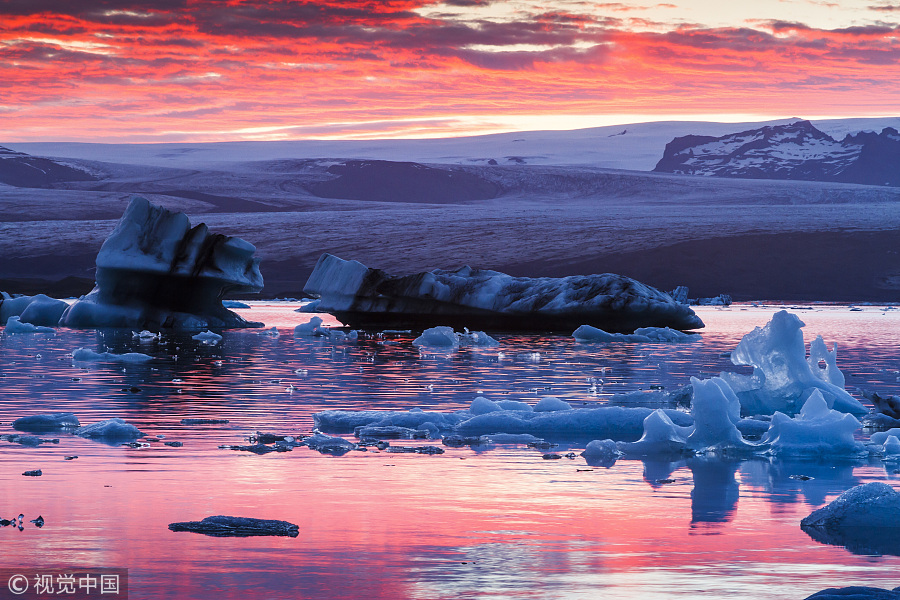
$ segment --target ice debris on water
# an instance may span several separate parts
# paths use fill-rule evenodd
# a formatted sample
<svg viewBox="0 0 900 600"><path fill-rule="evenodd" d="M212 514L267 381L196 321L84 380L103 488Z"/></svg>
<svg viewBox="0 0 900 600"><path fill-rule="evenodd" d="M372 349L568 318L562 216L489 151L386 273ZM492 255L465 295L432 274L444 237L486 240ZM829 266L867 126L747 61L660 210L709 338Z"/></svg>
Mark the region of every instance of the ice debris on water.
<svg viewBox="0 0 900 600"><path fill-rule="evenodd" d="M8 334L54 333L57 331L52 327L42 326L37 326L30 323L20 321L20 316L11 316L6 320L5 332Z"/></svg>
<svg viewBox="0 0 900 600"><path fill-rule="evenodd" d="M158 333L155 333L148 330L143 330L139 332L132 332L132 338L140 341L141 342L148 342L158 340L160 337Z"/></svg>
<svg viewBox="0 0 900 600"><path fill-rule="evenodd" d="M13 428L21 431L38 432L72 429L80 426L80 422L74 414L69 412L62 412L58 413L45 413L17 418L12 424Z"/></svg>
<svg viewBox="0 0 900 600"><path fill-rule="evenodd" d="M144 434L133 425L129 424L120 418L112 418L85 426L80 427L74 431L75 435L82 437L104 441L116 441L133 440L144 436Z"/></svg>
<svg viewBox="0 0 900 600"><path fill-rule="evenodd" d="M178 522L169 524L168 528L172 531L178 532L185 531L220 537L280 536L295 537L299 536L299 526L285 521L226 516L219 515L207 517L200 521Z"/></svg>
<svg viewBox="0 0 900 600"><path fill-rule="evenodd" d="M42 476L42 472L41 468L36 470L32 470L23 472L22 474L23 476L36 477Z"/></svg>
<svg viewBox="0 0 900 600"><path fill-rule="evenodd" d="M258 332L258 335L276 338L280 337L280 333L278 331L277 327L273 326L268 329L264 329Z"/></svg>
<svg viewBox="0 0 900 600"><path fill-rule="evenodd" d="M327 328L322 327L323 319L316 316L311 318L308 322L298 325L294 329L294 336L298 337L303 336L327 336L329 333Z"/></svg>
<svg viewBox="0 0 900 600"><path fill-rule="evenodd" d="M185 418L180 421L181 425L192 425L215 424L225 424L229 423L229 419L205 418Z"/></svg>
<svg viewBox="0 0 900 600"><path fill-rule="evenodd" d="M146 354L133 352L119 354L108 352L98 352L85 348L78 348L72 352L72 357L75 362L97 362L104 361L138 363L153 360L152 356Z"/></svg>
<svg viewBox="0 0 900 600"><path fill-rule="evenodd" d="M582 325L575 330L572 335L577 342L587 343L610 342L635 342L639 343L662 342L673 342L677 343L698 341L702 339L702 335L695 333L687 333L667 327L650 327L638 328L632 334L620 333L609 333L601 329L588 325Z"/></svg>
<svg viewBox="0 0 900 600"><path fill-rule="evenodd" d="M900 420L900 396L882 396L875 392L862 391L863 397L873 403L875 412L895 420Z"/></svg>
<svg viewBox="0 0 900 600"><path fill-rule="evenodd" d="M420 347L451 349L462 347L496 347L500 345L498 341L482 331L471 332L467 329L460 333L454 331L452 327L444 326L437 326L425 330L420 336L413 340L413 344Z"/></svg>
<svg viewBox="0 0 900 600"><path fill-rule="evenodd" d="M192 339L200 342L206 345L216 345L224 338L220 335L209 330L207 330L192 336Z"/></svg>

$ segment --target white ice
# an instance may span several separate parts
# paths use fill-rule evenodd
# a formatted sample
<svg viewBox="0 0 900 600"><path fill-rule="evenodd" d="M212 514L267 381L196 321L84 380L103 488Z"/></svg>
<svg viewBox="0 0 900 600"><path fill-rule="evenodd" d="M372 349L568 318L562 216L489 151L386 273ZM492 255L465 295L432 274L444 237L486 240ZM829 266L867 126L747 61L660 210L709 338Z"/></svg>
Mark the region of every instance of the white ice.
<svg viewBox="0 0 900 600"><path fill-rule="evenodd" d="M199 341L203 344L208 345L215 345L219 343L224 337L209 330L208 330L192 336L192 339Z"/></svg>
<svg viewBox="0 0 900 600"><path fill-rule="evenodd" d="M0 292L0 323L5 323L13 316L18 316L21 323L28 323L38 326L56 327L63 313L70 306L65 301L51 298L43 294L31 296L22 296L12 297L5 292Z"/></svg>
<svg viewBox="0 0 900 600"><path fill-rule="evenodd" d="M452 327L444 326L437 326L426 330L413 341L414 346L447 349L470 346L485 347L499 347L499 342L487 334L481 331L470 332L467 328L463 333L455 332Z"/></svg>
<svg viewBox="0 0 900 600"><path fill-rule="evenodd" d="M321 327L323 319L319 317L312 317L308 322L298 325L294 329L294 336L316 336L327 335L326 329Z"/></svg>
<svg viewBox="0 0 900 600"><path fill-rule="evenodd" d="M853 415L830 409L820 390L814 390L804 404L798 416L792 418L780 412L774 414L768 431L761 439L762 443L768 445L771 452L777 455L785 455L852 456L866 454L865 446L854 438L854 432L862 426Z"/></svg>

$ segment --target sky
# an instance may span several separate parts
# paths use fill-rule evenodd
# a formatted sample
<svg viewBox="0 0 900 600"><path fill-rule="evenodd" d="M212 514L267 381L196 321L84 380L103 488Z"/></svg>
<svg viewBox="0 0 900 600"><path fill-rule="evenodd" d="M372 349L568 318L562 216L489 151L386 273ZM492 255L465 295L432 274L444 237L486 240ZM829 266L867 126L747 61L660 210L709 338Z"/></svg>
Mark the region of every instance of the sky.
<svg viewBox="0 0 900 600"><path fill-rule="evenodd" d="M700 0L664 2L593 2L581 0L331 0L320 2L277 0L91 0L3 0L0 4L0 143L34 141L138 142L443 137L516 130L563 129L659 120L751 121L793 117L816 118L895 116L900 95L900 2L884 0Z"/></svg>

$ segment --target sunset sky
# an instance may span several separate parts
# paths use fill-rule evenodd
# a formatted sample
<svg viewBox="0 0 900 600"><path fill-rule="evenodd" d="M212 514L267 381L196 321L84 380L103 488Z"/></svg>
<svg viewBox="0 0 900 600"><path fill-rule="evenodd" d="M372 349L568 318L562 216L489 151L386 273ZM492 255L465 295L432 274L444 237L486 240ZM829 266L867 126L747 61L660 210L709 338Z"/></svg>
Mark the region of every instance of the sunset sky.
<svg viewBox="0 0 900 600"><path fill-rule="evenodd" d="M896 115L900 91L900 3L875 0L696 0L659 3L515 0L353 0L314 2L279 0L228 0L195 2L188 0L5 0L0 6L0 141L204 141L324 138L433 137L525 129L560 129L664 119L741 120Z"/></svg>

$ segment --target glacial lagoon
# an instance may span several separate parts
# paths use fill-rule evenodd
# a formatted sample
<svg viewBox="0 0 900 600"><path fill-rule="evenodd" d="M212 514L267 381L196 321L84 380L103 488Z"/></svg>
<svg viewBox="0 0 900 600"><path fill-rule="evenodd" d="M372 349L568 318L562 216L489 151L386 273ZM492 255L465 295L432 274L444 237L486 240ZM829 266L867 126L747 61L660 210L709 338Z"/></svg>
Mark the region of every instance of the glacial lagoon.
<svg viewBox="0 0 900 600"><path fill-rule="evenodd" d="M786 460L703 456L677 461L620 459L610 466L591 465L579 454L587 442L562 442L551 452L576 457L544 460L545 451L519 444L448 447L438 455L394 453L372 447L335 457L303 447L262 455L220 448L244 443L258 431L298 436L312 432L314 413L325 410L462 410L477 397L535 403L546 395L560 398L576 408L606 405L614 394L659 388L669 391L724 371L750 372L727 357L741 337L785 307L803 320L806 343L818 335L838 346L837 363L847 378L846 389L861 400L859 389L900 395L900 311L883 307L748 305L697 308L706 325L700 342L580 344L569 336L495 334L500 347L423 351L412 344L413 334L364 335L355 340L293 336L293 327L310 319L291 302L255 303L238 313L279 331L228 330L214 346L182 333L141 341L129 331L59 330L54 334L0 335L0 434L13 434L12 420L37 413L72 411L85 424L119 416L155 440L133 447L105 444L62 433L40 434L60 441L32 448L0 440L0 518L25 514L24 528L0 527L3 568L128 567L131 598L369 598L429 600L447 598L730 598L800 599L827 587L861 585L894 588L900 559L888 543L848 548L816 542L799 528L801 518L861 482L900 480L900 464L879 460ZM168 530L168 523L201 519L214 514L285 520L300 525L299 537L221 538ZM144 363L74 362L71 353L81 346L99 352L141 352L155 357ZM439 440L388 440L392 446L441 445ZM182 425L185 418L228 419L226 424ZM28 522L40 515L46 523L40 529ZM23 472L37 469L41 477L22 477Z"/></svg>

